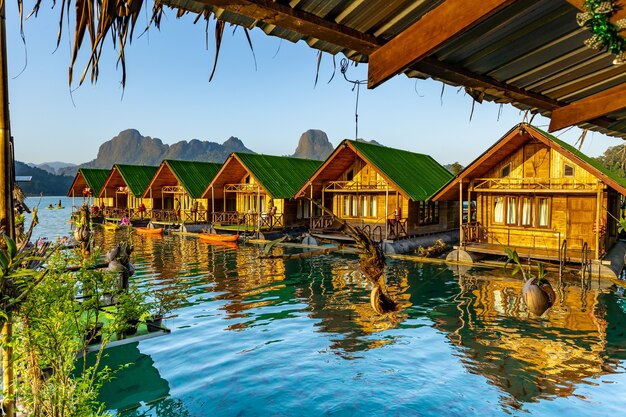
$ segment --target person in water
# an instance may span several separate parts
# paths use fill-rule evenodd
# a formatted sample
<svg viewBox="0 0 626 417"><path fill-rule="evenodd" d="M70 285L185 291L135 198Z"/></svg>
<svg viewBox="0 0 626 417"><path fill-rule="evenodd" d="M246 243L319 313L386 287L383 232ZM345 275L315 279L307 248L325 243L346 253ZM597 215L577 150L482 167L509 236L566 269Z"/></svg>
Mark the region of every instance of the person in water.
<svg viewBox="0 0 626 417"><path fill-rule="evenodd" d="M58 205L57 207L60 208L62 207L62 203L61 200L59 200Z"/></svg>
<svg viewBox="0 0 626 417"><path fill-rule="evenodd" d="M53 209L54 208L52 204L49 204L48 209Z"/></svg>

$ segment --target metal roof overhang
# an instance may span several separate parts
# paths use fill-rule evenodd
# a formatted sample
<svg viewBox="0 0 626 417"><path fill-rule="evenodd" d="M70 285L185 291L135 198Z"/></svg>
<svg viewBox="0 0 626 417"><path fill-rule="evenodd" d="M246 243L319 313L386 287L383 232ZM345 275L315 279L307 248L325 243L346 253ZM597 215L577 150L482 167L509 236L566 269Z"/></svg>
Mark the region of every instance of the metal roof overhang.
<svg viewBox="0 0 626 417"><path fill-rule="evenodd" d="M483 0L472 2L465 0L290 0L160 0L163 5L196 13L209 10L221 20L248 28L258 27L267 34L294 42L303 40L312 48L332 54L341 53L353 61L370 63L370 86L375 86L396 73L403 72L410 77L431 78L450 85L466 87L472 97L508 104L553 118L553 129L573 125L626 139L626 87L621 88L626 78L626 65L613 65L613 55L585 47L584 40L592 35L576 23L576 15L582 8L583 0L523 0L511 1ZM371 73L379 58L384 56L389 75L380 77ZM393 52L396 42L402 51L404 38L416 56ZM613 19L618 19L626 15L624 8Z"/></svg>

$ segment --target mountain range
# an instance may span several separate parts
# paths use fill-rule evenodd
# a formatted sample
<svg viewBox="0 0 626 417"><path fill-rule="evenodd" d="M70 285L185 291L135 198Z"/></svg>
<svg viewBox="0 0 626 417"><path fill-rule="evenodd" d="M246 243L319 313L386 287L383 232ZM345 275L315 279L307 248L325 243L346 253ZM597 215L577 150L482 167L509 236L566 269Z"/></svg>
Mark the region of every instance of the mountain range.
<svg viewBox="0 0 626 417"><path fill-rule="evenodd" d="M99 148L96 158L88 162L78 165L61 162L51 162L40 164L25 164L16 162L16 175L25 175L33 177L30 183L21 183L20 185L26 194L65 195L75 175L79 168L99 168L110 169L115 163L158 166L163 159L193 160L215 162L221 163L233 152L241 152L254 153L251 149L247 148L241 140L235 137L230 137L221 144L214 142L193 139L189 141L180 141L171 145L165 144L160 139L142 135L135 129L122 130L118 135L102 144ZM325 132L318 130L308 130L301 135L293 157L323 160L327 158L334 149Z"/></svg>

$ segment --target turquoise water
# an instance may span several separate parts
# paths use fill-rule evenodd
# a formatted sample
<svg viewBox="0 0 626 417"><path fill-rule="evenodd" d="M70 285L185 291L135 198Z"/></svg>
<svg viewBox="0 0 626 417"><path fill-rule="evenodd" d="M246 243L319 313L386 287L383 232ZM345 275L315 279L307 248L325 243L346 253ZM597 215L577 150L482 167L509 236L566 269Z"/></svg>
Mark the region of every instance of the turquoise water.
<svg viewBox="0 0 626 417"><path fill-rule="evenodd" d="M404 261L390 261L387 273L390 291L402 307L394 316L380 317L369 307L369 287L357 272L358 264L355 256L336 254L289 260L261 260L259 247L242 244L238 246L211 245L192 238L176 236L134 236L135 281L147 291L160 290L176 295L180 304L166 323L172 334L107 350L110 365L134 362L103 389L102 396L109 408L124 416L288 416L417 415L421 416L562 415L610 415L622 412L626 382L626 303L623 288L598 280L583 283L571 276L558 292L560 301L541 318L529 317L519 296L522 283L501 270L452 270L440 265L427 265ZM122 236L123 232L97 232L97 241L106 247ZM296 253L302 250L275 248L275 253ZM555 288L559 279L549 276ZM54 232L50 235L62 235L66 229Z"/></svg>

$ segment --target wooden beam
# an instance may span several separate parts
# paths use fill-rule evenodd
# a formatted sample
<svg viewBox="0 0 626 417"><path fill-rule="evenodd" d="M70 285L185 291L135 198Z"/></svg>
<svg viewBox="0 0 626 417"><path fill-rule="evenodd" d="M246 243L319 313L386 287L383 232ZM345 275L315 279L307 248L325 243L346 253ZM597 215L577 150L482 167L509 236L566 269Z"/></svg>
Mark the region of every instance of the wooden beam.
<svg viewBox="0 0 626 417"><path fill-rule="evenodd" d="M626 17L626 9L622 8L621 9L616 11L616 13L612 16L611 21L611 22L615 23L616 21ZM584 6L584 1L586 0L567 0L568 4L569 3L576 8L582 11L585 11Z"/></svg>
<svg viewBox="0 0 626 417"><path fill-rule="evenodd" d="M551 132L570 126L589 121L608 114L612 112L621 110L626 108L626 84L622 84L615 87L574 102L571 104L553 110L549 130Z"/></svg>
<svg viewBox="0 0 626 417"><path fill-rule="evenodd" d="M368 55L381 46L384 42L373 36L309 13L269 0L196 0L201 4L212 6L255 19L313 38L321 40ZM170 3L167 0L163 3Z"/></svg>
<svg viewBox="0 0 626 417"><path fill-rule="evenodd" d="M446 0L382 47L373 52L369 57L368 76L368 88L374 88L395 75L419 61L450 39L468 29L513 2L513 0L483 0L471 3L471 7L466 0Z"/></svg>

